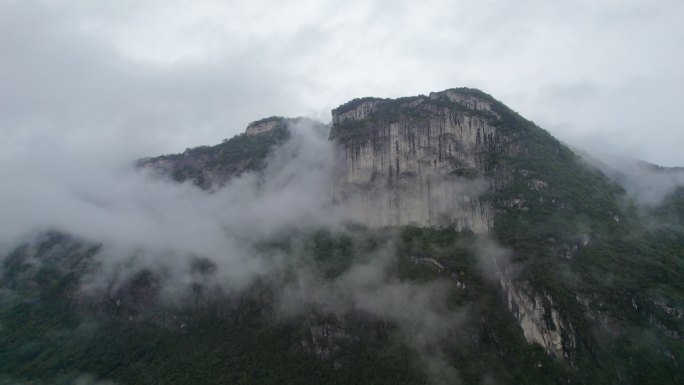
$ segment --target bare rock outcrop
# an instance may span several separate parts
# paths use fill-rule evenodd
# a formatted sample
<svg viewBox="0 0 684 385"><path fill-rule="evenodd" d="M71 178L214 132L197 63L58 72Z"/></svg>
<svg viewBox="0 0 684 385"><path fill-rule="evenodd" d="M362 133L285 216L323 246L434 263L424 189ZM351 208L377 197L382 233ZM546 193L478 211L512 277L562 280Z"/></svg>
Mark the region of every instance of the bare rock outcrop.
<svg viewBox="0 0 684 385"><path fill-rule="evenodd" d="M492 227L494 213L490 202L480 199L481 194L501 183L505 183L506 171L492 161L492 156L509 151L510 137L498 130L499 116L493 109L489 100L467 90L449 90L424 96L391 100L371 98L357 99L333 110L333 125L330 138L340 142L345 159L336 190L336 200L355 199L359 202L358 219L372 226L391 226L412 225L434 227L453 227L459 230L468 229L478 233L485 233Z"/></svg>

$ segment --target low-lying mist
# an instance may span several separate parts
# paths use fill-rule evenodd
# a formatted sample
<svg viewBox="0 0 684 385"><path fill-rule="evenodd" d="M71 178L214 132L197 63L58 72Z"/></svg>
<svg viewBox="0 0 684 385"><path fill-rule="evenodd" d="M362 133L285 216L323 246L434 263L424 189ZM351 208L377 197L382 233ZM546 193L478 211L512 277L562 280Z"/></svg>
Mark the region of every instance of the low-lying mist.
<svg viewBox="0 0 684 385"><path fill-rule="evenodd" d="M684 188L684 168L679 167L673 168L662 167L634 159L607 156L603 156L599 159L588 154L580 152L580 154L585 161L596 167L624 188L628 198L642 208L653 208L661 204L678 189Z"/></svg>
<svg viewBox="0 0 684 385"><path fill-rule="evenodd" d="M176 183L158 177L152 173L134 169L130 164L96 169L88 165L72 164L55 167L49 163L44 166L54 174L25 174L23 179L10 183L1 192L0 242L8 249L35 234L50 230L72 234L103 246L101 256L106 265L112 265L132 254L138 255L139 265L176 264L185 265L184 261L189 255L207 257L217 264L219 273L229 280L247 282L252 275L263 273L266 268L250 250L249 243L272 235L282 229L305 228L312 226L334 225L343 219L343 211L330 203L331 170L334 166L335 149L323 134L314 130L307 124L291 126L292 138L273 152L263 173L247 173L210 194L189 183ZM13 168L7 167L3 172L8 179L12 177Z"/></svg>
<svg viewBox="0 0 684 385"><path fill-rule="evenodd" d="M391 232L384 232L384 245L361 260L354 260L337 276L330 278L300 250L264 252L261 243L324 229L354 236L347 223L358 210L352 201L333 203L332 190L339 162L337 146L305 120L290 126L291 138L272 152L263 171L246 173L231 180L223 187L206 191L190 183L175 183L152 171L134 168L131 161L124 163L111 162L107 168L93 164L59 161L52 165L46 162L44 171L24 176L23 182L14 183L0 193L3 215L0 219L0 241L6 251L41 234L51 231L72 235L86 244L99 245L93 259L95 267L81 277L79 294L88 297L106 297L128 283L142 271L152 271L160 286L160 299L167 305L183 305L197 283L227 293L236 293L258 282L269 282L279 294L272 305L276 313L285 318L305 314L313 307L331 315L358 312L395 324L405 337L405 342L423 358L425 366L437 383L458 379L439 346L440 342L457 329L466 313L447 305L449 292L455 283L444 279L423 283L401 280L392 274L398 258ZM195 264L199 260L211 264L211 274L198 274ZM3 170L6 178L16 177L11 167ZM37 257L32 263L41 264Z"/></svg>

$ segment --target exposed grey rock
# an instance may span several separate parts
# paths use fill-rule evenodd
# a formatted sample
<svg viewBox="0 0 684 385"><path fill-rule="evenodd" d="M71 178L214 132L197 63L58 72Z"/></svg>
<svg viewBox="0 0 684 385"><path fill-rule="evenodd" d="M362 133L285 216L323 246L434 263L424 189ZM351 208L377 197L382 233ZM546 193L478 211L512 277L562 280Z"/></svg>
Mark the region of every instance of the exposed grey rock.
<svg viewBox="0 0 684 385"><path fill-rule="evenodd" d="M505 294L508 307L518 321L528 342L541 345L550 355L559 359L570 360L572 352L577 345L576 333L571 323L564 319L555 306L553 299L548 293L533 292L527 283L513 280L509 270L497 273L502 290Z"/></svg>
<svg viewBox="0 0 684 385"><path fill-rule="evenodd" d="M271 131L280 126L286 123L289 119L275 116L271 117L252 122L248 125L245 131L246 134L252 136Z"/></svg>
<svg viewBox="0 0 684 385"><path fill-rule="evenodd" d="M468 229L478 233L485 233L492 227L494 214L491 203L478 198L482 193L505 182L506 170L494 170L488 161L491 155L509 150L509 138L497 129L496 124L500 118L492 109L488 100L455 89L423 96L398 100L366 99L353 101L334 110L331 138L339 141L343 149L345 160L336 189L336 198L340 200L355 200L359 203L358 220L372 226L392 226L411 225L435 227L453 227L459 230Z"/></svg>

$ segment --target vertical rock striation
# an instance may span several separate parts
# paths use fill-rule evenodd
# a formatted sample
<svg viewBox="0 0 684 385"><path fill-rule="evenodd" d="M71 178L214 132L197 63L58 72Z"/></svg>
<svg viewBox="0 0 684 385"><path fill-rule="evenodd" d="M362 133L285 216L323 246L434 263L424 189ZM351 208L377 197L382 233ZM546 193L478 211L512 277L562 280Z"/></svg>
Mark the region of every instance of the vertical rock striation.
<svg viewBox="0 0 684 385"><path fill-rule="evenodd" d="M552 297L546 293L536 292L530 288L527 282L519 282L512 279L509 271L497 273L502 290L508 307L522 328L525 339L530 343L535 343L540 345L546 350L548 354L558 359L570 361L577 344L576 333L571 323L562 316L556 308Z"/></svg>
<svg viewBox="0 0 684 385"><path fill-rule="evenodd" d="M434 227L453 227L459 230L468 229L478 233L486 233L493 224L493 209L489 202L480 198L481 194L495 186L504 174L493 160L496 155L509 151L510 138L499 130L500 117L492 108L491 101L479 93L468 89L453 89L428 95L393 100L372 98L356 99L333 110L333 125L330 138L339 142L345 155L342 173L335 190L337 200L354 199L359 201L358 220L373 226L391 226L412 225Z"/></svg>

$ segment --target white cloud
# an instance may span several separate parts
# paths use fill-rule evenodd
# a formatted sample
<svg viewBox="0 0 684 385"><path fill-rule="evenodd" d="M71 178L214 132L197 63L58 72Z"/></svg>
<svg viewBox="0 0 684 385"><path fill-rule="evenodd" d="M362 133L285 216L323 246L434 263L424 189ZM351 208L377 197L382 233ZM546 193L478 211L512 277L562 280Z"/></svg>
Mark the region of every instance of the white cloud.
<svg viewBox="0 0 684 385"><path fill-rule="evenodd" d="M115 156L140 156L182 150L188 146L214 143L240 132L249 121L274 114L292 116L307 114L327 121L330 109L356 96L399 97L459 86L481 87L569 143L594 150L634 154L646 160L667 165L684 164L684 157L675 144L684 141L684 133L676 116L684 82L681 72L684 54L680 48L684 35L678 19L684 5L676 1L549 2L533 0L512 3L498 0L482 2L434 0L419 2L353 0L348 2L298 0L282 4L265 1L122 1L111 3L84 1L0 1L0 45L2 49L0 103L0 149L31 149L35 140L49 132L80 142L115 141L135 143L137 148ZM591 147L592 140L606 145Z"/></svg>

